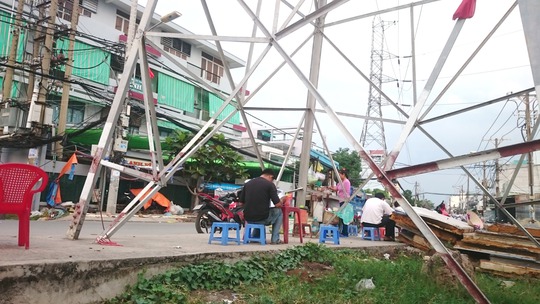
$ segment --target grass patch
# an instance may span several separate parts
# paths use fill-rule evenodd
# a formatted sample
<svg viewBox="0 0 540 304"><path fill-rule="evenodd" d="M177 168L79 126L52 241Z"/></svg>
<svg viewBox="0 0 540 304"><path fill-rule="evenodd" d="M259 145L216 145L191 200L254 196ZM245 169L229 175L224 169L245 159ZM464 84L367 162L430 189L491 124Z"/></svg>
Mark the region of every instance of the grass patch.
<svg viewBox="0 0 540 304"><path fill-rule="evenodd" d="M461 285L449 284L438 285L428 274L422 272L423 261L421 256L413 254L398 254L389 258L368 256L365 252L349 250L333 250L311 242L281 252L272 256L259 256L232 264L220 262L207 262L175 269L149 279L144 279L141 273L138 283L128 288L124 294L104 303L110 304L131 303L190 303L194 304L205 303L232 303L266 304L277 303L413 303L476 303ZM538 290L540 280L528 279L511 280L516 284L506 288L501 287L502 279L485 274L477 274L476 280L479 287L493 303L536 303L540 301ZM372 279L375 289L362 289L355 286L364 278Z"/></svg>

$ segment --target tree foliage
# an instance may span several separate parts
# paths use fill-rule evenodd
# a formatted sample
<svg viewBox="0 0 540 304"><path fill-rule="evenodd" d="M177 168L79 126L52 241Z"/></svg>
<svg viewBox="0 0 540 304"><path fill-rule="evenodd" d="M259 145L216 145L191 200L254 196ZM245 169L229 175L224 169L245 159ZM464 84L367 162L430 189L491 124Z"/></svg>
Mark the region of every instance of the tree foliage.
<svg viewBox="0 0 540 304"><path fill-rule="evenodd" d="M231 181L237 178L243 178L247 177L247 172L242 163L243 157L236 151L226 144L226 140L224 134L215 134L212 139L198 149L183 166L182 170L180 170L179 175L187 186L189 191L194 195L203 182L218 182ZM190 141L195 136L190 132L176 130L173 134L165 139L171 148L171 156L178 154Z"/></svg>
<svg viewBox="0 0 540 304"><path fill-rule="evenodd" d="M336 152L332 154L333 159L339 163L340 168L345 168L348 172L348 178L351 183L351 185L356 186L360 185L361 180L360 176L361 170L361 160L357 152L353 150L351 151L347 148L339 148Z"/></svg>
<svg viewBox="0 0 540 304"><path fill-rule="evenodd" d="M421 207L432 210L434 209L434 203L427 199L422 199L417 201L416 202L416 206Z"/></svg>
<svg viewBox="0 0 540 304"><path fill-rule="evenodd" d="M421 207L429 209L433 209L434 208L433 204L430 200L426 199L416 199L413 195L412 191L410 190L405 190L402 194L407 201L413 206Z"/></svg>
<svg viewBox="0 0 540 304"><path fill-rule="evenodd" d="M411 190L405 190L402 194L407 201L413 206L415 206L415 203L416 201Z"/></svg>

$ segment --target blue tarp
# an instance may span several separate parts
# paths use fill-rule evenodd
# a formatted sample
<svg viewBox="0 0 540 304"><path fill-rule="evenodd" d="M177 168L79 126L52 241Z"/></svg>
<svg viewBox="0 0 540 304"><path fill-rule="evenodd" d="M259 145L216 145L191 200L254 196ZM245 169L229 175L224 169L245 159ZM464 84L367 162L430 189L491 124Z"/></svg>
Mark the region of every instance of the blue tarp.
<svg viewBox="0 0 540 304"><path fill-rule="evenodd" d="M207 190L213 191L219 188L221 188L221 190L226 191L234 190L238 189L242 187L242 185L239 185L227 183L206 183L204 187L206 191Z"/></svg>
<svg viewBox="0 0 540 304"><path fill-rule="evenodd" d="M332 168L332 164L330 158L324 154L315 150L310 150L310 157L318 159L321 164L326 167L331 168ZM339 163L335 161L334 162L339 169Z"/></svg>

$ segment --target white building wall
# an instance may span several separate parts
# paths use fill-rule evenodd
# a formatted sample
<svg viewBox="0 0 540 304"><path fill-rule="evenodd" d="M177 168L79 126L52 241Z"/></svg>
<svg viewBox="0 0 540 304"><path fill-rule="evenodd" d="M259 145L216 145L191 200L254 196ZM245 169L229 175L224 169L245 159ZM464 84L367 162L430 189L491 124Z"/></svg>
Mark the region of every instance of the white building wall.
<svg viewBox="0 0 540 304"><path fill-rule="evenodd" d="M528 166L527 164L523 164L520 169L512 186L510 191L510 195L521 194L525 194L530 192L529 183ZM500 189L501 195L507 189L510 180L515 170L516 166L512 164L513 165L509 165L501 166L501 171L499 175L500 185ZM533 185L534 193L540 193L540 164L538 164L533 166L533 179L534 183Z"/></svg>

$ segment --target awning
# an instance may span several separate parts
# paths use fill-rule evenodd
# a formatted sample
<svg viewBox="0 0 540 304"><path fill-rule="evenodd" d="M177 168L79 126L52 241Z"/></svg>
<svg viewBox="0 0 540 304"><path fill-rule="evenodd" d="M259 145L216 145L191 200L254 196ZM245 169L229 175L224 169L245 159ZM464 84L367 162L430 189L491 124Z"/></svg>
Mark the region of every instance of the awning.
<svg viewBox="0 0 540 304"><path fill-rule="evenodd" d="M310 150L310 157L313 158L317 159L322 165L328 168L332 168L332 164L330 158L324 154L315 150ZM336 161L334 161L334 162L338 168L339 167L339 163Z"/></svg>

